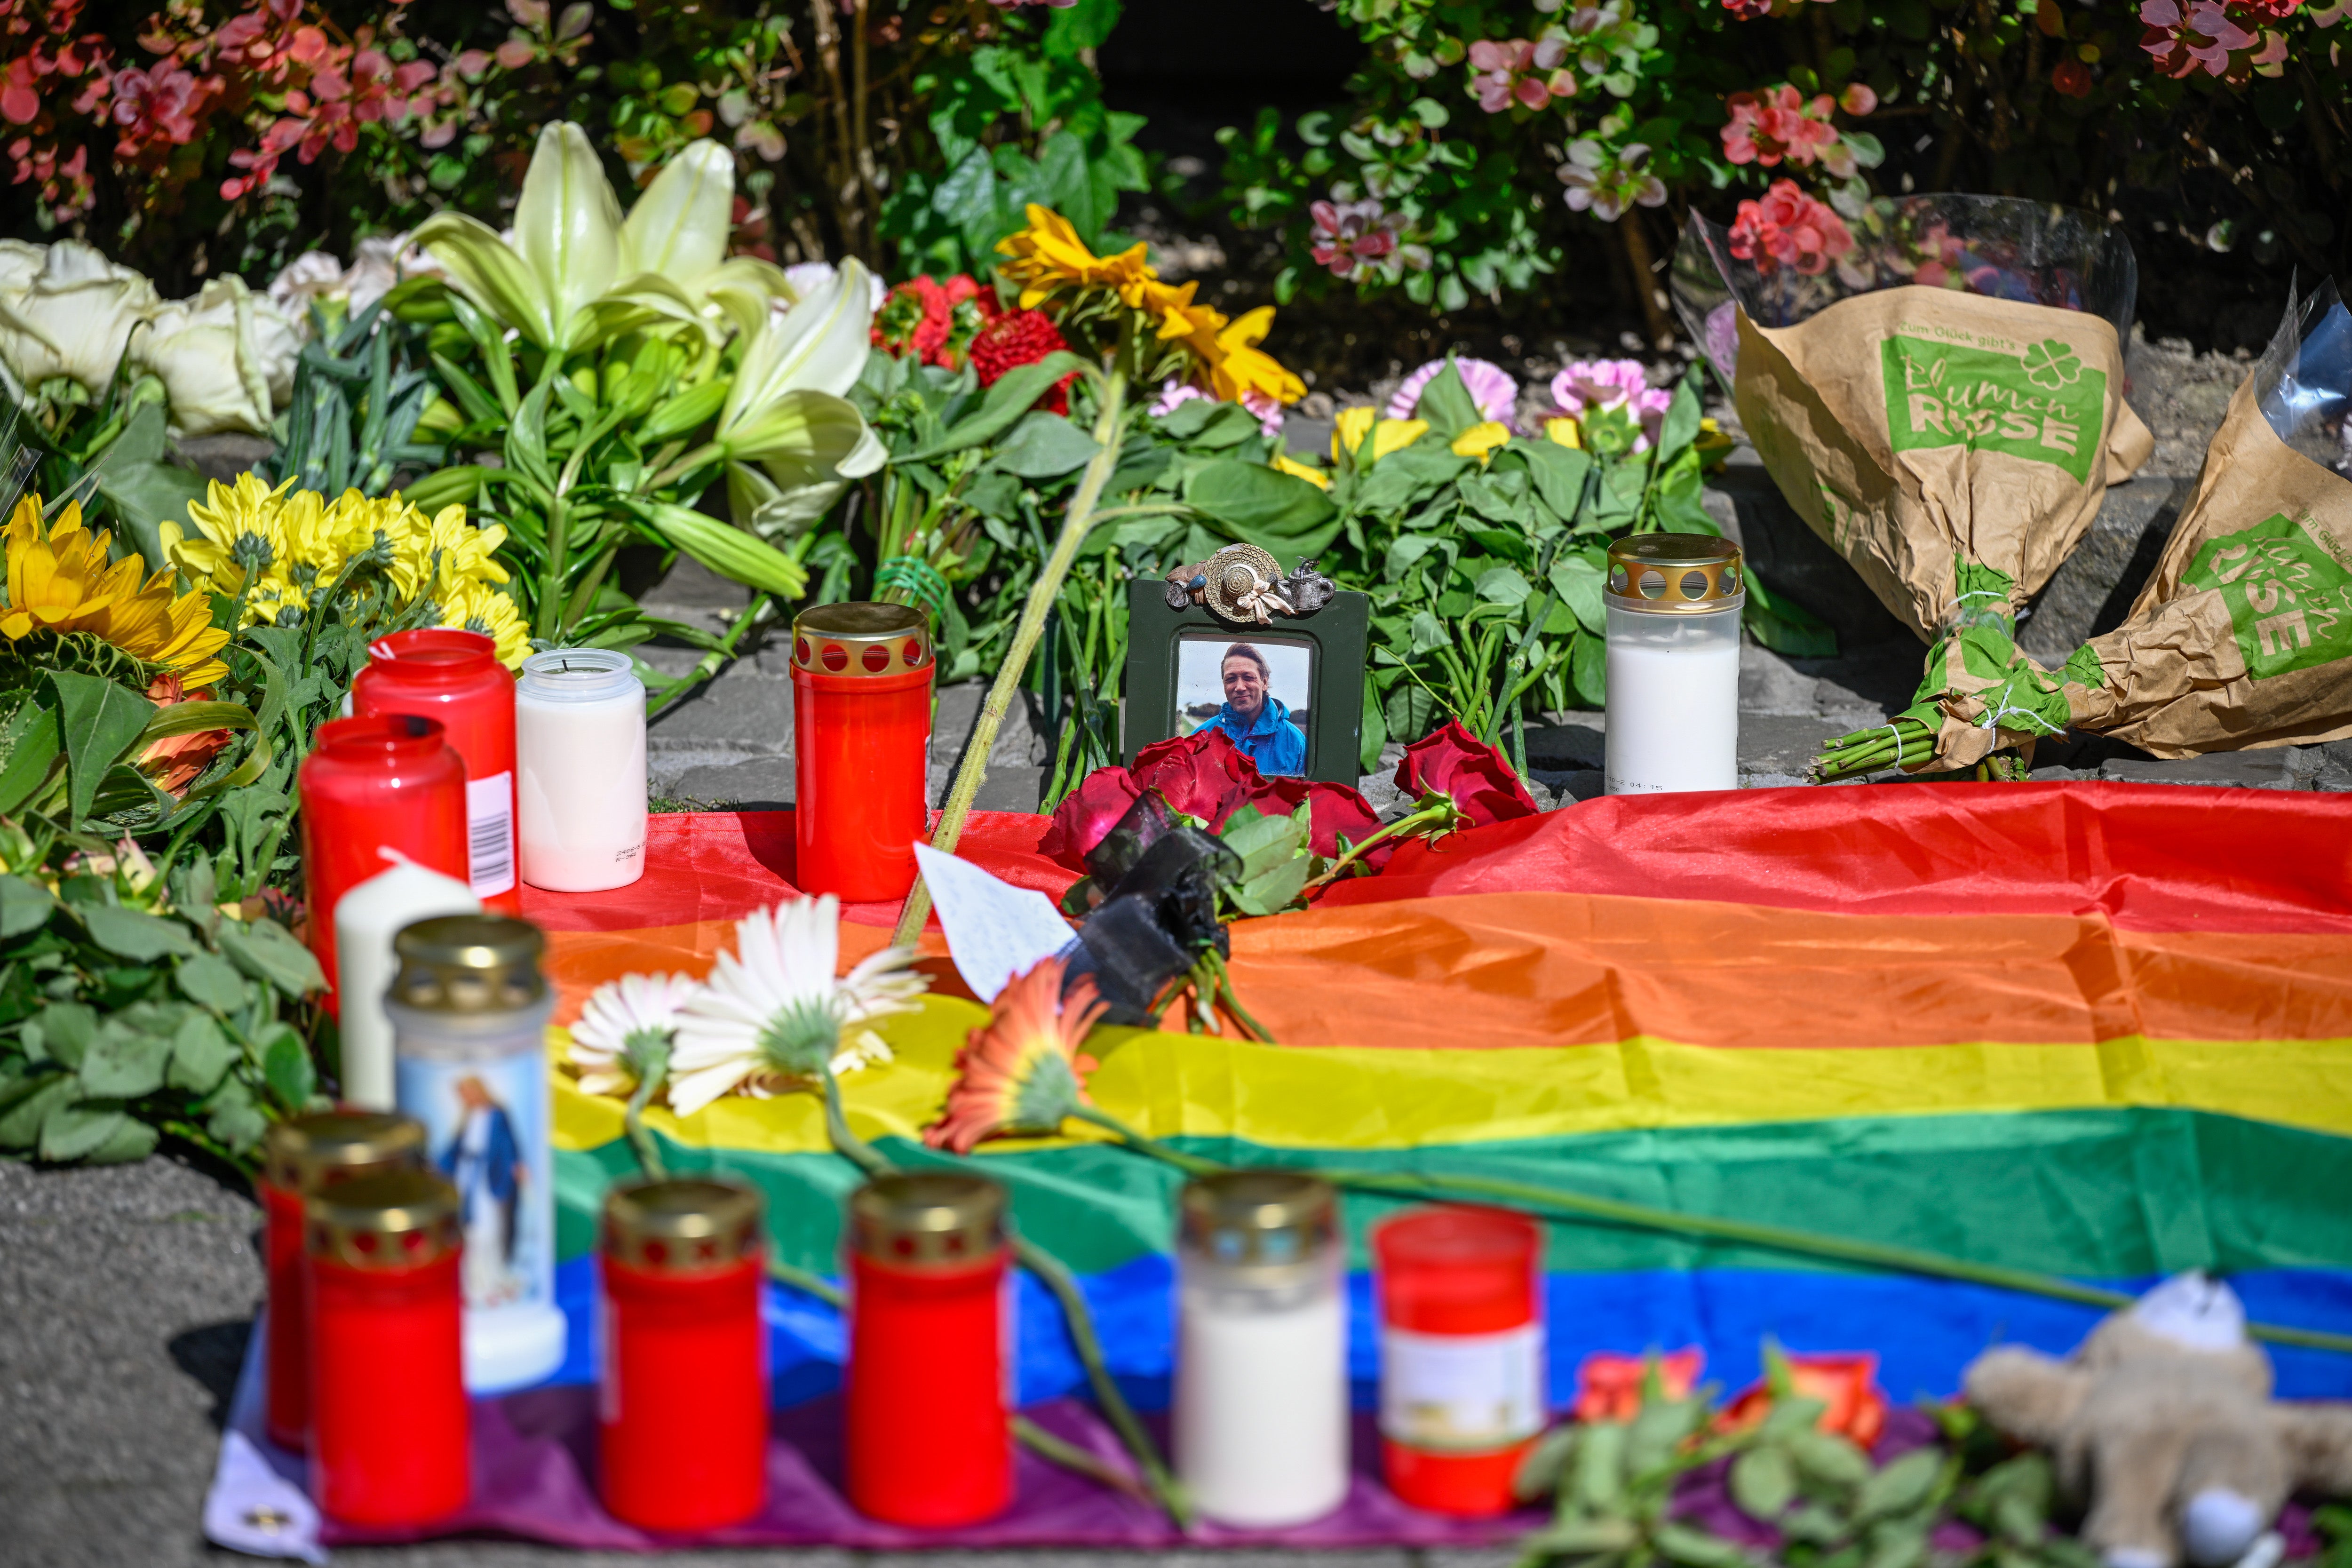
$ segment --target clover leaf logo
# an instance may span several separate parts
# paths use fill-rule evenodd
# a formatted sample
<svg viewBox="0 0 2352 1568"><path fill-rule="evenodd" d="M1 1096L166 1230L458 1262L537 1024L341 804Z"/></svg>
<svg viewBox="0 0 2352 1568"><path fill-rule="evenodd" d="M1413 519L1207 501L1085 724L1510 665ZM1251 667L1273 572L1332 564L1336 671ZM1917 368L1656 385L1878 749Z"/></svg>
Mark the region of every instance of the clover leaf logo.
<svg viewBox="0 0 2352 1568"><path fill-rule="evenodd" d="M2029 347L2022 355L2022 365L2029 381L2037 387L2053 391L2078 381L2084 369L2075 352L2063 342L2052 339Z"/></svg>

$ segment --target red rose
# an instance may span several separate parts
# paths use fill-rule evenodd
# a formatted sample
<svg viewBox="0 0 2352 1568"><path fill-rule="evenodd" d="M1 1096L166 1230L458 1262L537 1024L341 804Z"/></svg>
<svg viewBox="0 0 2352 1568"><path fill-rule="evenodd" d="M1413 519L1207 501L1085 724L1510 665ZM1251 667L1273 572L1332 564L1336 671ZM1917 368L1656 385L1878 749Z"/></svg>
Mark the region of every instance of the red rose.
<svg viewBox="0 0 2352 1568"><path fill-rule="evenodd" d="M1436 790L1449 795L1475 826L1538 814L1539 808L1507 760L1496 749L1477 742L1454 720L1407 748L1393 777L1398 788L1411 799Z"/></svg>
<svg viewBox="0 0 2352 1568"><path fill-rule="evenodd" d="M1218 828L1233 812L1260 794L1265 782L1251 759L1236 748L1222 728L1206 727L1185 737L1175 738L1141 748L1131 773L1139 788L1157 788L1171 807Z"/></svg>
<svg viewBox="0 0 2352 1568"><path fill-rule="evenodd" d="M1014 368L1039 362L1069 346L1051 320L1034 310L1013 310L996 316L976 331L971 348L971 357L982 387L989 387ZM1060 380L1035 405L1049 413L1067 414L1067 388L1076 376L1075 372Z"/></svg>
<svg viewBox="0 0 2352 1568"><path fill-rule="evenodd" d="M1377 813L1360 793L1349 785L1286 776L1265 782L1251 803L1268 815L1293 813L1303 799L1309 805L1310 852L1328 858L1340 853L1338 841L1343 834L1350 843L1361 843L1381 826ZM1384 862L1396 843L1390 839L1367 853L1364 860L1376 868Z"/></svg>
<svg viewBox="0 0 2352 1568"><path fill-rule="evenodd" d="M1085 858L1123 817L1142 792L1126 768L1112 764L1094 771L1057 805L1038 847L1040 853L1075 870L1085 870Z"/></svg>

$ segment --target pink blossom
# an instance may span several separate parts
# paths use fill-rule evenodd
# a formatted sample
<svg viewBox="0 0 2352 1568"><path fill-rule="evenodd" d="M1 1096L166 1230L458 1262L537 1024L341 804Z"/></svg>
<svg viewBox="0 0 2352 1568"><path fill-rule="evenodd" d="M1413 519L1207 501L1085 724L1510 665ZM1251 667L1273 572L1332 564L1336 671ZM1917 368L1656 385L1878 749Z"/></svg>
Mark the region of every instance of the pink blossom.
<svg viewBox="0 0 2352 1568"><path fill-rule="evenodd" d="M2155 61L2157 70L2179 79L2200 69L2220 78L2230 73L2231 52L2255 47L2257 37L2232 21L2220 0L2190 0L2185 7L2176 0L2144 0L2138 14L2145 29L2141 47Z"/></svg>
<svg viewBox="0 0 2352 1568"><path fill-rule="evenodd" d="M1243 406L1259 419L1262 434L1269 437L1279 436L1284 428L1285 416L1284 405L1273 395L1261 390L1254 389L1244 392L1240 401Z"/></svg>
<svg viewBox="0 0 2352 1568"><path fill-rule="evenodd" d="M1806 100L1793 86L1783 84L1756 91L1731 94L1725 102L1731 118L1719 133L1726 158L1735 164L1757 163L1769 168L1785 160L1801 167L1819 163L1839 178L1850 178L1857 168L1853 154L1829 121L1837 101L1825 93ZM1866 95L1870 107L1875 108L1875 96L1863 87L1847 90Z"/></svg>
<svg viewBox="0 0 2352 1568"><path fill-rule="evenodd" d="M1544 109L1552 98L1572 96L1576 90L1573 73L1563 68L1569 47L1564 40L1548 37L1542 39L1477 40L1468 47L1468 62L1473 70L1468 90L1489 114L1500 112L1517 104L1536 111Z"/></svg>
<svg viewBox="0 0 2352 1568"><path fill-rule="evenodd" d="M1149 407L1148 412L1154 417L1165 417L1183 404L1193 400L1204 398L1208 395L1202 389L1172 376L1163 383L1159 396Z"/></svg>
<svg viewBox="0 0 2352 1568"><path fill-rule="evenodd" d="M1789 265L1801 275L1813 276L1826 271L1831 263L1855 248L1853 236L1838 215L1825 204L1804 194L1791 180L1776 180L1761 201L1741 201L1728 237L1733 257L1754 262L1759 272L1769 272L1777 265Z"/></svg>
<svg viewBox="0 0 2352 1568"><path fill-rule="evenodd" d="M1649 387L1643 365L1633 360L1573 361L1554 377L1549 387L1558 414L1580 420L1592 414L1621 408L1643 431L1633 448L1637 453L1654 446L1672 399L1667 391Z"/></svg>
<svg viewBox="0 0 2352 1568"><path fill-rule="evenodd" d="M1492 363L1465 356L1453 361L1484 420L1509 422L1517 399L1518 384L1509 374ZM1406 377L1388 403L1384 417L1400 421L1413 417L1423 391L1445 367L1447 361L1441 359L1422 365Z"/></svg>
<svg viewBox="0 0 2352 1568"><path fill-rule="evenodd" d="M1384 212L1381 202L1375 199L1339 204L1318 200L1309 207L1317 233L1311 253L1315 260L1339 277L1350 277L1360 265L1377 263L1395 251L1397 218Z"/></svg>

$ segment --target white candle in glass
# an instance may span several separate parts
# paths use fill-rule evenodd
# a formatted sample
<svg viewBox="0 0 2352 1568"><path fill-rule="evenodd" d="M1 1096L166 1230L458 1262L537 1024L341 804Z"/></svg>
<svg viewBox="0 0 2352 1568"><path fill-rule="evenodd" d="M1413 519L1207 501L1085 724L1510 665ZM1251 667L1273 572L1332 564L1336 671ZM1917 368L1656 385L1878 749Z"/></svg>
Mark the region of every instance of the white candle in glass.
<svg viewBox="0 0 2352 1568"><path fill-rule="evenodd" d="M517 688L517 831L522 880L534 887L559 891L594 891L627 886L643 875L646 810L646 694L626 654L606 649L572 649L536 654L526 661Z"/></svg>
<svg viewBox="0 0 2352 1568"><path fill-rule="evenodd" d="M1745 597L1738 547L1711 535L1653 534L1635 536L1612 546L1606 595L1606 789L1611 795L1737 789L1741 611Z"/></svg>
<svg viewBox="0 0 2352 1568"><path fill-rule="evenodd" d="M374 1111L396 1110L394 1029L383 1000L397 967L393 941L399 931L413 922L436 916L479 912L481 905L466 882L417 865L388 849L383 852L391 864L387 869L352 887L336 902L332 916L335 923L338 994L341 999L340 1024L341 1097L344 1102Z"/></svg>
<svg viewBox="0 0 2352 1568"><path fill-rule="evenodd" d="M1349 1486L1349 1424L1346 1310L1332 1191L1319 1181L1288 1173L1239 1170L1188 1183L1180 1204L1178 1340L1173 1395L1172 1459L1179 1478L1203 1517L1230 1525L1269 1529L1299 1524L1329 1513L1344 1500Z"/></svg>

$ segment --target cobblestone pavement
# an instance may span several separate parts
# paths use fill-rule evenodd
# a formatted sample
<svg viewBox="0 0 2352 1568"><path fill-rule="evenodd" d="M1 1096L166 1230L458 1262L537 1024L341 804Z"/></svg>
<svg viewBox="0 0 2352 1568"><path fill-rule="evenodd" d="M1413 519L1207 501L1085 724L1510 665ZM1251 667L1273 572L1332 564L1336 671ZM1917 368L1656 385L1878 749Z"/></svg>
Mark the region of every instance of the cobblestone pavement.
<svg viewBox="0 0 2352 1568"><path fill-rule="evenodd" d="M160 1155L136 1165L90 1171L40 1171L0 1163L0 1568L163 1568L247 1561L205 1546L197 1524L223 1417L261 1290L255 1206L239 1183ZM1759 468L1735 461L1710 491L1710 508L1778 586L1838 626L1843 652L1836 659L1786 659L1752 645L1743 652L1740 771L1748 786L1795 783L1821 739L1883 720L1909 699L1921 649L1781 505ZM2134 400L2159 437L2149 472L2112 491L2098 521L2021 628L2029 651L2059 653L2117 622L2149 570L2243 364L2145 342L2136 352ZM791 686L780 647L745 657L653 728L653 782L656 795L749 806L785 805L793 797ZM2352 790L2352 742L2160 763L2103 742L2042 751L2036 777L2095 777L2286 789ZM898 1554L720 1551L688 1558L701 1568L772 1564L886 1568L1098 1568L1116 1554L1076 1552ZM1603 716L1558 714L1527 732L1528 769L1547 806L1599 793ZM521 1543L467 1542L338 1552L338 1562L398 1568L619 1568L641 1558L559 1552ZM1507 1552L1183 1553L1159 1559L1172 1568L1500 1568ZM1034 809L1048 761L1046 736L1026 706L1015 710L992 751L983 808ZM713 626L744 592L691 568L675 572L646 596L664 613ZM982 695L976 682L942 691L931 759L934 800L962 755ZM1377 805L1399 806L1383 773L1363 781ZM683 669L697 655L655 648L648 658Z"/></svg>

